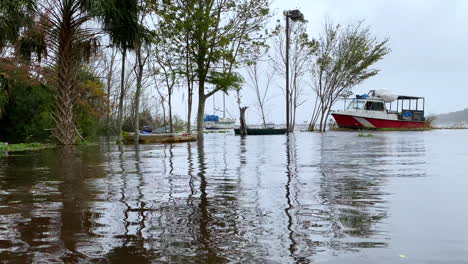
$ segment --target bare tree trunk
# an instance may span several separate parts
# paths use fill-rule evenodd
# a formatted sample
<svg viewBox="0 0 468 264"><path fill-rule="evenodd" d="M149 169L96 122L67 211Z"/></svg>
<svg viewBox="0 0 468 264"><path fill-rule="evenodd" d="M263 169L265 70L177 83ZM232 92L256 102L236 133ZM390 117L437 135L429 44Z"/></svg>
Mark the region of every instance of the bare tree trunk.
<svg viewBox="0 0 468 264"><path fill-rule="evenodd" d="M191 133L191 119L192 111L193 93L193 83L190 79L190 77L186 78L188 79L188 106L187 125L187 133Z"/></svg>
<svg viewBox="0 0 468 264"><path fill-rule="evenodd" d="M166 127L166 109L164 103L165 99L164 101L164 98L161 98L161 104L163 112L163 124L164 132L167 132Z"/></svg>
<svg viewBox="0 0 468 264"><path fill-rule="evenodd" d="M203 140L204 126L204 120L203 122L204 117L205 103L206 99L204 95L199 92L198 112L197 115L197 139L199 140Z"/></svg>
<svg viewBox="0 0 468 264"><path fill-rule="evenodd" d="M117 127L118 137L117 141L120 143L122 140L122 133L123 115L123 111L125 92L125 68L126 56L127 48L123 46L122 53L121 76L120 93L118 109L118 114Z"/></svg>
<svg viewBox="0 0 468 264"><path fill-rule="evenodd" d="M240 113L240 135L243 136L247 135L247 127L245 117L245 113L248 107L239 107Z"/></svg>
<svg viewBox="0 0 468 264"><path fill-rule="evenodd" d="M326 115L326 111L327 107L326 105L323 105L321 111L320 124L319 128L319 132L323 132L325 131L324 126L324 119Z"/></svg>
<svg viewBox="0 0 468 264"><path fill-rule="evenodd" d="M312 132L315 131L316 122L316 118L319 105L318 104L318 95L316 95L316 97L314 105L314 109L312 115L311 120L308 127L308 131Z"/></svg>
<svg viewBox="0 0 468 264"><path fill-rule="evenodd" d="M186 75L187 79L188 95L187 101L188 107L187 112L188 110L187 117L187 133L191 133L191 121L192 109L193 89L193 81L189 55L189 43L190 45L189 39L189 35L187 32L186 37Z"/></svg>
<svg viewBox="0 0 468 264"><path fill-rule="evenodd" d="M168 101L169 119L170 133L171 133L175 132L173 131L173 127L172 110L172 87L171 90L168 95Z"/></svg>
<svg viewBox="0 0 468 264"><path fill-rule="evenodd" d="M111 58L106 80L107 81L106 86L107 84L107 104L106 123L106 133L108 137L110 133L111 123L111 109L110 98L112 82L113 77L114 65L116 53L114 53L114 49L112 49Z"/></svg>
<svg viewBox="0 0 468 264"><path fill-rule="evenodd" d="M261 111L262 119L263 127L266 128L266 120L264 112L263 106L261 106Z"/></svg>
<svg viewBox="0 0 468 264"><path fill-rule="evenodd" d="M324 124L324 128L323 132L325 132L327 128L328 121L330 114L330 110L327 110L327 114L326 115Z"/></svg>

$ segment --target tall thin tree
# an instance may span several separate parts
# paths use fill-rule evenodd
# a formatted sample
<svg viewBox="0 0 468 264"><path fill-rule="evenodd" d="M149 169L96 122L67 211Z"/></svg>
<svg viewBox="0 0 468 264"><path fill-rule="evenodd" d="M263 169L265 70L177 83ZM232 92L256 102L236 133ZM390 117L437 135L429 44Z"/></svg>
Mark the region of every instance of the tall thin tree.
<svg viewBox="0 0 468 264"><path fill-rule="evenodd" d="M109 35L112 43L121 49L122 60L121 61L121 71L120 92L118 105L117 124L118 141L121 141L122 133L122 127L124 115L123 111L125 95L125 71L127 52L129 50L134 50L136 46L136 42L139 35L138 10L138 2L134 0L107 0L109 1L104 1L102 19L104 29Z"/></svg>

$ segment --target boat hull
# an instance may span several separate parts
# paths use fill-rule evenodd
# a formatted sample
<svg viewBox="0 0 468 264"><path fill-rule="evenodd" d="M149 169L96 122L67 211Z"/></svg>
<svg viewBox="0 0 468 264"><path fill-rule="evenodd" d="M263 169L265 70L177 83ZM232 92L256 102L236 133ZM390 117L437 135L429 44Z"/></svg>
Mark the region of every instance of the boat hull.
<svg viewBox="0 0 468 264"><path fill-rule="evenodd" d="M247 128L247 135L271 135L286 134L287 130L286 129L266 128ZM235 128L234 131L236 135L240 135L240 130L239 128Z"/></svg>
<svg viewBox="0 0 468 264"><path fill-rule="evenodd" d="M147 144L150 143L158 143L167 144L187 142L196 141L196 139L195 135L190 134L178 133L163 133L159 134L140 134L139 137L139 143ZM129 143L133 143L134 141L134 133L128 133L128 134L124 136L125 141Z"/></svg>
<svg viewBox="0 0 468 264"><path fill-rule="evenodd" d="M204 121L204 125L205 129L233 129L235 124L235 121L225 121L221 119L220 121Z"/></svg>
<svg viewBox="0 0 468 264"><path fill-rule="evenodd" d="M388 119L374 118L370 117L349 115L345 114L341 114L333 113L332 115L340 128L363 129L421 129L425 127L425 121L411 121Z"/></svg>
<svg viewBox="0 0 468 264"><path fill-rule="evenodd" d="M205 125L205 129L211 130L222 129L233 129L234 127L234 123L231 124L227 123L228 124L224 123L226 124L211 124Z"/></svg>

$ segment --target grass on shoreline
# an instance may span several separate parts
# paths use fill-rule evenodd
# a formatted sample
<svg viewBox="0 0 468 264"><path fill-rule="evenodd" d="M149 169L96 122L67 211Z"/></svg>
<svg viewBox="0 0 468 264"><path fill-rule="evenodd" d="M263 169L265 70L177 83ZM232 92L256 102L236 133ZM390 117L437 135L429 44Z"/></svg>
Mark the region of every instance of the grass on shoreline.
<svg viewBox="0 0 468 264"><path fill-rule="evenodd" d="M40 150L42 149L54 147L54 145L53 144L33 143L28 143L10 144L6 144L0 143L0 154L6 152L12 152L31 151Z"/></svg>

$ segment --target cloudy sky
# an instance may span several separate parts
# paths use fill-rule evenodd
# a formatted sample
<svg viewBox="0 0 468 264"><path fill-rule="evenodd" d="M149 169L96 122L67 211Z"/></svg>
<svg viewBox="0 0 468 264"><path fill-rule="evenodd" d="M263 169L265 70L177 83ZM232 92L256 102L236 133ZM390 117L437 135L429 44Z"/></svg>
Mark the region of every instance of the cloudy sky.
<svg viewBox="0 0 468 264"><path fill-rule="evenodd" d="M366 81L355 89L355 93L362 93L372 89L389 89L398 94L422 96L426 97L427 106L426 113L442 113L460 110L468 107L468 89L467 85L468 75L464 72L468 71L468 15L468 1L460 0L397 0L387 1L365 0L275 0L273 4L273 10L280 19L283 10L299 8L304 14L308 22L308 31L312 37L316 36L321 32L325 20L330 19L337 23L346 24L359 20L364 20L378 38L390 38L389 47L393 51L375 66L382 71L379 75ZM269 120L277 123L284 122L284 100L281 90L282 80L277 80L271 89L271 99L267 107ZM244 98L245 104L251 106L247 114L248 123L261 122L254 107L253 90L246 85ZM311 99L298 110L298 123L302 123L310 118L312 103L312 91L309 87L306 92ZM230 96L226 99L229 112L237 118L237 111L234 97ZM221 107L222 96L218 95L215 99L216 108ZM206 113L212 113L212 101L210 98Z"/></svg>

